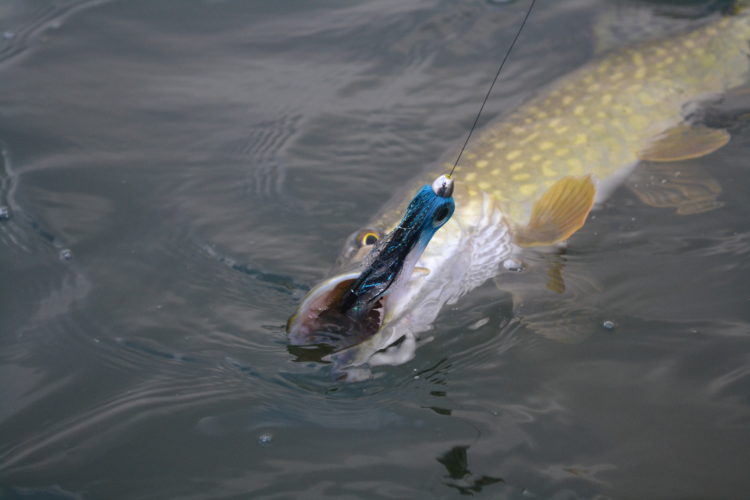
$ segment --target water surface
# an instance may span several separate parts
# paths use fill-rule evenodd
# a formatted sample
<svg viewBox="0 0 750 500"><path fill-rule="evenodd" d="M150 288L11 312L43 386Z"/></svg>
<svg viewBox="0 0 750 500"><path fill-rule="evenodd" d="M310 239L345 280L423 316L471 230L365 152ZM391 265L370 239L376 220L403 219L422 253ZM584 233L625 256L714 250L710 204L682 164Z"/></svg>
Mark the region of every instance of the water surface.
<svg viewBox="0 0 750 500"><path fill-rule="evenodd" d="M746 498L750 492L750 221L749 128L732 101L717 114L734 135L728 147L681 167L708 169L723 185L721 209L688 217L643 205L627 190L619 189L570 242L564 257L566 279L576 300L544 295L514 311L513 297L489 282L442 312L430 342L407 365L380 368L374 380L350 385L332 382L327 366L298 361L287 351L283 325L306 291L326 274L346 236L367 222L396 190L462 143L487 87L529 4L523 2L375 1L38 1L9 0L0 6L0 146L0 204L10 211L0 228L0 492L7 498L57 499L230 498L451 498L467 495L490 498ZM614 45L700 24L720 6L718 2L539 1L486 108L484 124L595 56L601 38L596 29L626 11L648 21L642 31L612 30ZM546 338L524 328L519 314L546 309L563 318L582 303L591 324L614 323L571 338ZM513 277L525 291L538 279L530 273Z"/></svg>

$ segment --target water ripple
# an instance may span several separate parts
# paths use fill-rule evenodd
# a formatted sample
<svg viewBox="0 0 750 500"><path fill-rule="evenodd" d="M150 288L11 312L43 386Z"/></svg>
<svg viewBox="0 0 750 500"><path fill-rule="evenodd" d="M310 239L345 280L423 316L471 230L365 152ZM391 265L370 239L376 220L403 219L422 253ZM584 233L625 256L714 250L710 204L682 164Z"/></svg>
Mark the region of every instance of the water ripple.
<svg viewBox="0 0 750 500"><path fill-rule="evenodd" d="M37 43L47 31L61 28L67 19L79 12L104 4L108 0L89 0L85 1L77 0L76 1L58 2L58 5L50 5L38 8L33 12L23 14L18 17L25 18L22 24L5 26L5 42L0 45L0 64L7 64L23 54Z"/></svg>

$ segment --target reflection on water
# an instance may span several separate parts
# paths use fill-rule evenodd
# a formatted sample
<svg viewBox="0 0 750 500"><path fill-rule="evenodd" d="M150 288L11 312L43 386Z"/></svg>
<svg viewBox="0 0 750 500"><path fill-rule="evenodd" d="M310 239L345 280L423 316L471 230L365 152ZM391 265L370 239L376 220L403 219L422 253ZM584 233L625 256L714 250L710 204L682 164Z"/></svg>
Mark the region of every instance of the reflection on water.
<svg viewBox="0 0 750 500"><path fill-rule="evenodd" d="M470 495L481 492L484 487L504 481L500 478L485 476L486 475L476 476L468 469L468 463L467 454L468 446L456 446L437 458L437 461L445 467L451 481L447 481L446 485L457 490L462 494L466 495Z"/></svg>
<svg viewBox="0 0 750 500"><path fill-rule="evenodd" d="M395 191L462 141L503 52L527 7L526 2L296 2L257 4L227 0L46 1L33 3L14 0L0 5L0 69L4 86L0 117L0 223L0 496L11 498L287 498L449 498L465 495L507 498L743 498L750 489L747 472L750 408L748 255L750 251L747 93L736 92L697 110L696 118L729 129L733 141L710 156L682 163L685 172L703 169L721 186L720 209L688 216L646 206L625 187L615 192L560 255L531 256L521 273L506 272L482 286L442 312L429 341L407 365L383 368L372 381L344 385L331 380L330 367L287 348L283 325L306 291L326 273L345 238L369 219ZM725 4L708 1L540 2L486 108L486 121L507 111L603 50L699 24Z"/></svg>

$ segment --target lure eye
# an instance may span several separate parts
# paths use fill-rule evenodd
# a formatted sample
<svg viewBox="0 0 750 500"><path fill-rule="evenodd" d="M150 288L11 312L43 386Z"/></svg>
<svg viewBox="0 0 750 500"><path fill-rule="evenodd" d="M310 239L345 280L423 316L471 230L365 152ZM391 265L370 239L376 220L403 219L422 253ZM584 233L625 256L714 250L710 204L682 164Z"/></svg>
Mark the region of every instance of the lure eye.
<svg viewBox="0 0 750 500"><path fill-rule="evenodd" d="M380 238L379 234L369 231L361 235L360 241L363 246L367 246L374 245Z"/></svg>
<svg viewBox="0 0 750 500"><path fill-rule="evenodd" d="M443 223L447 218L450 212L449 205L441 205L436 212L433 217L433 223L437 225Z"/></svg>

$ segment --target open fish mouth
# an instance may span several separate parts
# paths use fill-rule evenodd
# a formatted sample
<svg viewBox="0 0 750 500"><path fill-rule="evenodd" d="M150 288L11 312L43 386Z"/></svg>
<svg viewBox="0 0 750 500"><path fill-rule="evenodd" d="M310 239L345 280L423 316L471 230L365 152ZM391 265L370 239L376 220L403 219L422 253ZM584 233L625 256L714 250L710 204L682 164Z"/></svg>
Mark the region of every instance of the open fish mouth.
<svg viewBox="0 0 750 500"><path fill-rule="evenodd" d="M288 320L287 327L288 337L291 345L307 348L317 348L324 353L339 351L360 343L378 333L383 326L386 315L387 296L378 297L366 311L359 314L351 314L342 305L345 298L360 277L360 271L335 276L321 283L310 291L299 307L297 313Z"/></svg>
<svg viewBox="0 0 750 500"><path fill-rule="evenodd" d="M417 262L434 234L451 216L455 207L452 197L453 185L449 178L441 175L432 186L426 185L421 188L409 205L403 218L393 231L372 250L361 265L361 272L353 272L336 275L313 288L304 299L297 312L287 323L287 331L291 345L296 346L322 347L329 352L336 352L354 346L374 337L383 327L389 313L391 302L397 303L402 295L398 293L408 287Z"/></svg>

